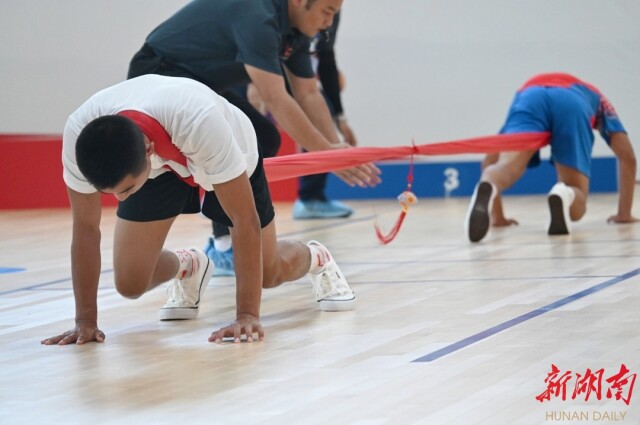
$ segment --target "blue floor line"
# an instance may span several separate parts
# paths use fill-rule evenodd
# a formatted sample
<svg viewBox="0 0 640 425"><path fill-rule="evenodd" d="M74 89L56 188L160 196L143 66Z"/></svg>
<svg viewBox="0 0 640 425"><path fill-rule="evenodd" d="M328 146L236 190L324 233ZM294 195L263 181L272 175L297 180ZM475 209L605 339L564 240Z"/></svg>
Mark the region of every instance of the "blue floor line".
<svg viewBox="0 0 640 425"><path fill-rule="evenodd" d="M431 362L460 350L470 345L474 344L498 333L541 315L547 312L552 311L582 298L602 290L640 274L640 268L591 287L547 305L529 312L464 339L412 361L413 362Z"/></svg>
<svg viewBox="0 0 640 425"><path fill-rule="evenodd" d="M15 267L0 267L0 274L21 272L26 270L25 268Z"/></svg>
<svg viewBox="0 0 640 425"><path fill-rule="evenodd" d="M65 278L47 282L14 289L0 292L0 296L25 291L36 289L48 286L55 284L64 282L71 281L71 277L67 277L69 278ZM109 273L113 272L113 268L101 271L101 274Z"/></svg>

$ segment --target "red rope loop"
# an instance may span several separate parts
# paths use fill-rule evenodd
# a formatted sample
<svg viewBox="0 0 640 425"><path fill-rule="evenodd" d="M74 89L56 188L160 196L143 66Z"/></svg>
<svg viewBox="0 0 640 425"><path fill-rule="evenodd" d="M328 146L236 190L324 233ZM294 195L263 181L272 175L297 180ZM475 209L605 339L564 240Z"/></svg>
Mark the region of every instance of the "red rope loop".
<svg viewBox="0 0 640 425"><path fill-rule="evenodd" d="M393 241L399 232L406 216L410 205L417 203L417 197L411 190L414 177L414 153L418 152L414 141L412 139L412 145L413 149L410 158L409 170L407 177L407 189L396 198L400 204L402 209L394 225L389 232L385 235L377 223L374 223L375 232L378 239L384 246L392 241Z"/></svg>

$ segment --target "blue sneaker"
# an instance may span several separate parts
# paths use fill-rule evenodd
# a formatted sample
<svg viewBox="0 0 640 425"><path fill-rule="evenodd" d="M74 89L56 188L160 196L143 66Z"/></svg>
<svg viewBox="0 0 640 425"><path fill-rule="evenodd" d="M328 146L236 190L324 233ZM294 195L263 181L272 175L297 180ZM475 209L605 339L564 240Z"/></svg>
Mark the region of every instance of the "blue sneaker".
<svg viewBox="0 0 640 425"><path fill-rule="evenodd" d="M342 218L348 217L353 213L352 209L341 202L333 200L329 201L312 200L306 201L296 200L293 207L293 219L319 219Z"/></svg>
<svg viewBox="0 0 640 425"><path fill-rule="evenodd" d="M235 276L233 253L233 246L226 251L219 251L215 249L213 237L210 236L204 250L207 255L214 263L214 268L212 276Z"/></svg>

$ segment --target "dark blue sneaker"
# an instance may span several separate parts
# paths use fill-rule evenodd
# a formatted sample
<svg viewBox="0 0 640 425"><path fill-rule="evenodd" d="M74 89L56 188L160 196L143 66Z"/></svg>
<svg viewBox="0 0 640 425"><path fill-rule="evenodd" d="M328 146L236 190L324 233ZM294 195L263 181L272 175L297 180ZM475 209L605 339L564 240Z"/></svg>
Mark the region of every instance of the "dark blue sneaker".
<svg viewBox="0 0 640 425"><path fill-rule="evenodd" d="M215 249L213 237L210 236L204 250L207 255L213 262L215 267L211 276L235 276L234 266L233 251L232 247L225 251L219 251Z"/></svg>
<svg viewBox="0 0 640 425"><path fill-rule="evenodd" d="M320 219L343 218L349 217L353 213L352 209L341 202L333 200L331 201L309 200L308 201L296 200L293 207L293 219Z"/></svg>

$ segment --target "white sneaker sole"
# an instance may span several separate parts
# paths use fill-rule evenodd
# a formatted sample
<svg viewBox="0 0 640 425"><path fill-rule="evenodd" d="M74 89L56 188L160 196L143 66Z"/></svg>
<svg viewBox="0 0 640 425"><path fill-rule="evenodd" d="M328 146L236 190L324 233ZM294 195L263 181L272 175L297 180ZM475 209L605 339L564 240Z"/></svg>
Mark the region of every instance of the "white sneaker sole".
<svg viewBox="0 0 640 425"><path fill-rule="evenodd" d="M325 311L329 312L336 311L347 311L355 309L355 294L353 298L344 300L322 300L318 301L321 311Z"/></svg>
<svg viewBox="0 0 640 425"><path fill-rule="evenodd" d="M199 311L199 307L197 306L195 307L186 307L164 308L160 309L159 316L161 321L180 320L192 320L197 318Z"/></svg>

